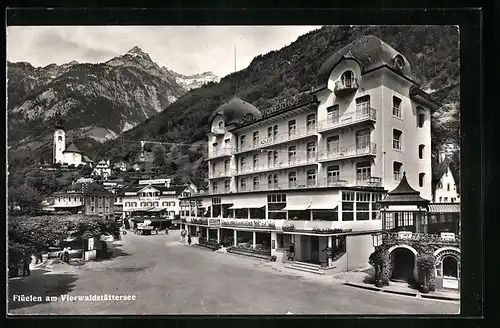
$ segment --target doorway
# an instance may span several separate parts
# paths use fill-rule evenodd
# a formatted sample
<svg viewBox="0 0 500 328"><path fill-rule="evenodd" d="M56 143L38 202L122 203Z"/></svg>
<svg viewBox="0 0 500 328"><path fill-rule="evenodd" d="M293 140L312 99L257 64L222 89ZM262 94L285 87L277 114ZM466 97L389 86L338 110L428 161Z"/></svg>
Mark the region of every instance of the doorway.
<svg viewBox="0 0 500 328"><path fill-rule="evenodd" d="M397 281L407 281L411 278L413 278L413 274L415 266L415 256L413 252L408 249L404 248L397 248L393 250L391 255L393 268L392 275L391 279Z"/></svg>

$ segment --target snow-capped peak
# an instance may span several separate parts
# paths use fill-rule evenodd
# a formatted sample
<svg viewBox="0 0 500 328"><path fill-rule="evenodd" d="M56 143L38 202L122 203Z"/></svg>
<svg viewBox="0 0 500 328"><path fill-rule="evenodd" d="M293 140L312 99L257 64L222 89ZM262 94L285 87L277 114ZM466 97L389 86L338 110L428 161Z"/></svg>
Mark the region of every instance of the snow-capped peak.
<svg viewBox="0 0 500 328"><path fill-rule="evenodd" d="M136 46L135 46L126 53L132 55L137 56L143 56L147 55L140 47Z"/></svg>

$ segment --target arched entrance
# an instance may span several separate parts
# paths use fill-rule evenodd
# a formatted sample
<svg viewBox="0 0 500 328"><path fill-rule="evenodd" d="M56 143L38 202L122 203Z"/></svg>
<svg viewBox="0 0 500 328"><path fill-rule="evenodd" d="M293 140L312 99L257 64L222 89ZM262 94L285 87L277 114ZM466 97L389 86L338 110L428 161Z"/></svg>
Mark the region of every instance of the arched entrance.
<svg viewBox="0 0 500 328"><path fill-rule="evenodd" d="M448 278L453 278L458 279L458 262L456 258L451 255L447 255L443 258L442 263L443 277Z"/></svg>
<svg viewBox="0 0 500 328"><path fill-rule="evenodd" d="M415 254L409 248L398 247L393 250L391 254L392 266L393 269L391 279L398 281L407 281L414 276L415 262Z"/></svg>

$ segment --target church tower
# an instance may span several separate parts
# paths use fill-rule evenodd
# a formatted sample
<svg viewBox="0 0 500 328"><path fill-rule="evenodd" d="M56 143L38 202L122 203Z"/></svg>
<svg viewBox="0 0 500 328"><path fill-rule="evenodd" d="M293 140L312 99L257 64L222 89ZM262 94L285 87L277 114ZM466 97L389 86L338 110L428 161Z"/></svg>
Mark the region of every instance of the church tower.
<svg viewBox="0 0 500 328"><path fill-rule="evenodd" d="M53 163L63 163L64 161L64 156L63 151L64 151L66 147L65 140L65 131L63 126L62 125L61 121L58 121L55 126L54 136L53 147Z"/></svg>

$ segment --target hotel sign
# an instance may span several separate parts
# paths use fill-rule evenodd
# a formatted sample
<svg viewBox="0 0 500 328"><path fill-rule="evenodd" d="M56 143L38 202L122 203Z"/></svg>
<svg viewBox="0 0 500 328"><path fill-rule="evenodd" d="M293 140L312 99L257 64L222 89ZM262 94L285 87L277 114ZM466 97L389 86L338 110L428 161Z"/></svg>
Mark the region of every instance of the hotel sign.
<svg viewBox="0 0 500 328"><path fill-rule="evenodd" d="M272 143L274 139L272 138L274 137L269 137L264 139L263 139L259 141L259 146L264 146Z"/></svg>
<svg viewBox="0 0 500 328"><path fill-rule="evenodd" d="M269 116L275 113L283 111L289 108L305 102L307 101L311 101L314 99L311 97L309 97L308 93L301 93L289 99L282 100L272 107L264 110L263 115L264 117Z"/></svg>
<svg viewBox="0 0 500 328"><path fill-rule="evenodd" d="M442 283L443 288L455 289L459 289L458 283L458 279L451 279L443 278Z"/></svg>

